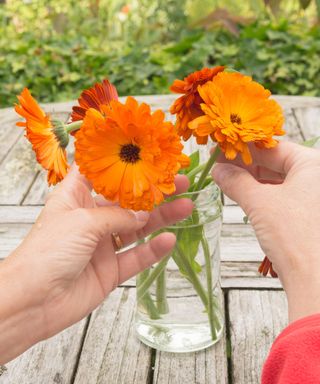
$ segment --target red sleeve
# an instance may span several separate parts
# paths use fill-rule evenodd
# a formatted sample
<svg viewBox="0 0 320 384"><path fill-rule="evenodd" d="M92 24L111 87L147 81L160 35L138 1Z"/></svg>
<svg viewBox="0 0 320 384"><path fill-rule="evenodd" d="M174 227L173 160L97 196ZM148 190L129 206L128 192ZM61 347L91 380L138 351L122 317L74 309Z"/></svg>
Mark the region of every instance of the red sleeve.
<svg viewBox="0 0 320 384"><path fill-rule="evenodd" d="M273 344L271 350L263 368L261 384L315 384L320 383L320 313L295 321L282 331Z"/></svg>

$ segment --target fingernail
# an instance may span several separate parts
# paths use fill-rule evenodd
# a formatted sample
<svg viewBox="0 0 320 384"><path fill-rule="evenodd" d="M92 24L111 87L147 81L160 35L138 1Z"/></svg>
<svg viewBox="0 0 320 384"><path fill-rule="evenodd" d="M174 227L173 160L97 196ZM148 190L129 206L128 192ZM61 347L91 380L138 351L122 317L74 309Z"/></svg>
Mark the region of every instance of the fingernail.
<svg viewBox="0 0 320 384"><path fill-rule="evenodd" d="M150 215L149 212L145 211L134 211L134 213L136 217L137 221L146 222L149 218Z"/></svg>

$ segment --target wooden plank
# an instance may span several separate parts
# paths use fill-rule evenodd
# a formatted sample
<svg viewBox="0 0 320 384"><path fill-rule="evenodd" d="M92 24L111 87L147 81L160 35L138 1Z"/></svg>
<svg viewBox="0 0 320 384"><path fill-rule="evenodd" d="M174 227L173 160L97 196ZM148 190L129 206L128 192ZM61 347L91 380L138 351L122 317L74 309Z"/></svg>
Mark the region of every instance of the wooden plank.
<svg viewBox="0 0 320 384"><path fill-rule="evenodd" d="M257 261L236 260L241 258L241 252L240 255L235 247L235 254L230 258L234 260L222 260L221 265L221 283L223 288L242 288L246 287L253 288L281 288L281 285L278 279L261 277L258 271L258 267L263 257L259 258L257 254ZM32 224L18 224L13 223L9 224L0 224L0 260L8 256L23 240L31 228ZM122 284L125 286L135 286L135 278L133 278ZM237 236L236 231L234 236Z"/></svg>
<svg viewBox="0 0 320 384"><path fill-rule="evenodd" d="M59 334L48 340L38 344L17 358L6 365L6 369L0 377L0 384L33 384L54 383L59 384L66 383L71 383L77 360L81 347L87 319L85 319Z"/></svg>
<svg viewBox="0 0 320 384"><path fill-rule="evenodd" d="M230 322L229 326L231 339L231 358L232 382L239 384L255 384L260 382L261 369L266 358L272 343L276 337L287 324L287 304L284 292L278 291L267 291L231 290L228 295L229 318Z"/></svg>
<svg viewBox="0 0 320 384"><path fill-rule="evenodd" d="M0 204L20 204L33 181L41 166L38 165L30 144L25 137L21 137L3 162L0 169Z"/></svg>
<svg viewBox="0 0 320 384"><path fill-rule="evenodd" d="M295 108L294 113L303 133L305 139L309 139L313 137L316 137L320 135L320 106L316 107L302 108ZM319 142L318 147L319 149Z"/></svg>
<svg viewBox="0 0 320 384"><path fill-rule="evenodd" d="M153 384L178 384L182 383L193 384L203 384L207 383L214 384L219 384L228 383L228 377L226 365L226 349L224 341L220 341L217 345L206 350L194 353L175 354L160 352L157 354Z"/></svg>
<svg viewBox="0 0 320 384"><path fill-rule="evenodd" d="M221 236L220 245L221 260L226 261L242 261L246 262L255 261L261 261L264 256L256 239L251 226L242 224L243 225L228 225L224 224L222 228L222 232ZM8 207L1 206L0 209L0 224L2 227L2 231L1 236L4 242L5 237L10 237L10 228L9 224L32 224L40 212L41 207L37 206L9 207L12 209L4 209ZM23 236L23 231L20 235Z"/></svg>
<svg viewBox="0 0 320 384"><path fill-rule="evenodd" d="M0 205L0 223L33 223L39 214L42 207L41 205L33 206L22 206L18 207L13 205ZM245 215L242 209L238 206L228 206L224 207L223 214L223 222L226 224L244 224L243 219Z"/></svg>
<svg viewBox="0 0 320 384"><path fill-rule="evenodd" d="M106 383L129 384L140 384L147 383L151 362L151 349L139 342L135 336L133 323L134 319L135 303L135 289L121 288L117 288L92 315L80 358L74 384L84 384L91 383L102 384Z"/></svg>
<svg viewBox="0 0 320 384"><path fill-rule="evenodd" d="M274 95L273 98L279 102L284 108L296 108L298 107L303 108L316 107L320 107L320 97L298 96L278 95Z"/></svg>
<svg viewBox="0 0 320 384"><path fill-rule="evenodd" d="M21 127L17 127L16 124L17 118L15 113L11 110L8 114L0 114L0 165L18 139L19 137L23 135L23 130Z"/></svg>
<svg viewBox="0 0 320 384"><path fill-rule="evenodd" d="M47 172L44 170L40 170L28 193L27 193L25 198L23 201L23 205L43 205L45 204L45 200L47 195L54 187L49 187L47 183Z"/></svg>
<svg viewBox="0 0 320 384"><path fill-rule="evenodd" d="M243 219L245 216L245 214L241 207L240 207L236 205L232 205L230 206L224 206L223 211L223 223L228 224L244 224L244 220Z"/></svg>
<svg viewBox="0 0 320 384"><path fill-rule="evenodd" d="M282 106L290 108L301 107L320 107L320 97L297 96L279 95L274 95L273 98L277 100ZM145 102L149 103L153 107L157 107L163 105L170 106L175 99L180 96L177 94L166 94L162 95L146 95L134 96L140 102ZM70 112L72 110L72 106L77 105L77 100L72 100L70 101L59 102L49 103L42 103L41 105L44 110L49 112L53 110L55 113L62 112ZM5 108L0 111L1 115L5 115L12 112L13 108ZM119 98L122 102L127 98L124 96Z"/></svg>
<svg viewBox="0 0 320 384"><path fill-rule="evenodd" d="M23 223L25 224L30 223L30 224L34 223L40 212L43 206L9 206L4 205L0 207L0 224L6 224Z"/></svg>
<svg viewBox="0 0 320 384"><path fill-rule="evenodd" d="M222 261L232 261L245 262L262 261L264 257L264 254L261 249L258 242L255 238L247 237L236 238L232 237L221 237L220 242L220 256Z"/></svg>
<svg viewBox="0 0 320 384"><path fill-rule="evenodd" d="M294 113L293 109L289 108L291 109L285 109L285 118L284 127L283 127L286 132L286 136L279 137L279 140L291 141L296 142L298 143L303 141L304 139L300 127L294 114Z"/></svg>
<svg viewBox="0 0 320 384"><path fill-rule="evenodd" d="M27 234L31 228L32 224L0 224L0 260L5 258L20 244Z"/></svg>
<svg viewBox="0 0 320 384"><path fill-rule="evenodd" d="M214 346L202 351L191 353L176 354L157 351L156 355L154 376L153 379L153 384L167 384L165 383L176 384L184 383L193 384L204 384L208 383L213 384L228 384L227 354L226 351L226 336L224 332L221 340Z"/></svg>

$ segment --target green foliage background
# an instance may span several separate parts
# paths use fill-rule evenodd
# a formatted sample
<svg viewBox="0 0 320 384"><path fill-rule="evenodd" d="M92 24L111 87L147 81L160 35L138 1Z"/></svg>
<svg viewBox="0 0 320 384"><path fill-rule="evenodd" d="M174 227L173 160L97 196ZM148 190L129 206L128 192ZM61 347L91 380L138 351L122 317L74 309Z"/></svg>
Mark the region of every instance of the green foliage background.
<svg viewBox="0 0 320 384"><path fill-rule="evenodd" d="M131 0L126 2L121 0L9 0L0 6L0 107L8 106L15 102L15 96L25 86L29 87L34 95L43 102L76 99L82 90L107 77L116 85L121 95L168 93L169 86L172 81L204 66L225 65L252 76L276 94L309 95L320 96L320 28L316 18L316 6L311 4L307 10L302 10L297 1L286 1L284 6L273 14L262 2L254 1L175 0ZM220 6L227 7L227 17L233 28L226 28L219 18L211 22L198 22ZM122 8L129 4L129 9Z"/></svg>

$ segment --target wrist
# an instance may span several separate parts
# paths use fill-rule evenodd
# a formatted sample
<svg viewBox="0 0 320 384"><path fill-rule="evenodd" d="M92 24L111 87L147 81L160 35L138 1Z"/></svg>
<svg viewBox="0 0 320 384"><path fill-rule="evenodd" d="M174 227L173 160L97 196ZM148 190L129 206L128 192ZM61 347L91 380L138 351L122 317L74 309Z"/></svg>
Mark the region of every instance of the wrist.
<svg viewBox="0 0 320 384"><path fill-rule="evenodd" d="M0 300L1 304L0 309L0 364L4 364L17 356L36 343L44 338L43 324L44 324L42 311L36 296L32 292L30 283L32 278L22 264L13 257L0 263Z"/></svg>
<svg viewBox="0 0 320 384"><path fill-rule="evenodd" d="M320 284L319 279L314 279L310 278L304 279L297 279L296 282L287 288L286 287L286 291L288 302L288 309L289 321L290 323L299 319L315 314L320 313Z"/></svg>

